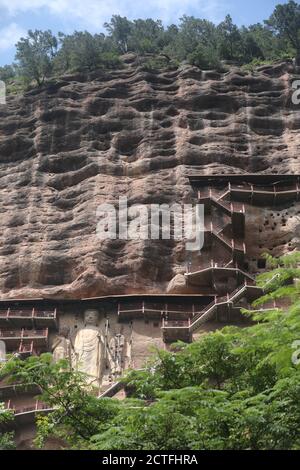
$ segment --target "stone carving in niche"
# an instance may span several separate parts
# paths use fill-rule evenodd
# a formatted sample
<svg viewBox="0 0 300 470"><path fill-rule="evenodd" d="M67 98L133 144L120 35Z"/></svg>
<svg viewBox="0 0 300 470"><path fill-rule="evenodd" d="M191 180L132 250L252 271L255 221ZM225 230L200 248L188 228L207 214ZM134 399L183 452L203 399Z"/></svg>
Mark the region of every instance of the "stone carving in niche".
<svg viewBox="0 0 300 470"><path fill-rule="evenodd" d="M112 379L113 379L121 375L124 368L124 358L125 338L123 334L117 334L111 338L108 343L108 349L107 353L109 369L110 369L110 375Z"/></svg>
<svg viewBox="0 0 300 470"><path fill-rule="evenodd" d="M73 366L78 370L86 374L88 383L97 386L101 385L104 361L104 337L98 325L99 321L99 314L98 310L86 310L84 314L84 326L76 335L74 343Z"/></svg>
<svg viewBox="0 0 300 470"><path fill-rule="evenodd" d="M67 359L71 361L71 342L69 338L69 328L65 327L64 327L60 329L58 334L54 339L52 346L53 360L56 362L63 359Z"/></svg>

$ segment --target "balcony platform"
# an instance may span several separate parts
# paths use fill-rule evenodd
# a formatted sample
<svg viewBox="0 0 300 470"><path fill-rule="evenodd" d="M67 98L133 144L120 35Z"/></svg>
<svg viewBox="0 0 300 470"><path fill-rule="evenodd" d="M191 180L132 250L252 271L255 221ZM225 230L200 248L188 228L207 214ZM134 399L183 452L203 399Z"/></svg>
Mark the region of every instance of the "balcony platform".
<svg viewBox="0 0 300 470"><path fill-rule="evenodd" d="M28 309L6 308L8 309L0 309L0 328L26 328L41 329L46 328L53 329L57 329L57 309L52 310Z"/></svg>
<svg viewBox="0 0 300 470"><path fill-rule="evenodd" d="M39 414L47 414L54 411L54 408L51 408L47 405L39 401L37 401L31 405L25 406L24 407L14 406L13 402L10 400L6 403L5 410L7 411L11 411L13 415L13 419L8 421L4 423L0 423L0 429L3 431L7 431L12 429L16 429L20 426L23 426L29 424L35 424L36 418Z"/></svg>
<svg viewBox="0 0 300 470"><path fill-rule="evenodd" d="M47 350L48 346L48 328L41 330L30 330L22 329L16 330L0 329L0 340L4 341L6 345L7 352L18 352L21 354L29 355L32 354L34 349L41 352Z"/></svg>
<svg viewBox="0 0 300 470"><path fill-rule="evenodd" d="M227 263L227 265L219 266L212 261L211 265L197 271L196 268L190 267L189 266L188 271L185 275L187 280L188 285L199 287L213 286L214 280L223 277L228 277L233 276L237 278L237 283L241 283L247 279L254 282L254 278L244 271L237 267L228 267L228 265L233 263Z"/></svg>
<svg viewBox="0 0 300 470"><path fill-rule="evenodd" d="M206 304L210 302L212 298L211 296L193 296L189 295L183 296L177 296L165 295L167 296L153 297L153 299L146 296L144 297L137 297L120 299L118 303L118 322L124 322L131 321L135 319L140 319L158 321L162 321L163 318L167 318L170 320L179 321L187 319L202 311Z"/></svg>
<svg viewBox="0 0 300 470"><path fill-rule="evenodd" d="M166 344L170 344L178 341L182 341L186 343L192 343L192 334L190 330L190 323L191 325L190 319L186 321L163 321L162 330L163 339Z"/></svg>
<svg viewBox="0 0 300 470"><path fill-rule="evenodd" d="M226 196L229 196L232 201L236 201L261 206L270 206L284 204L293 201L300 201L300 175L258 174L246 174L242 175L193 175L189 177L192 186L198 189L204 187L210 191L220 186L223 190L226 189ZM224 201L219 202L224 204Z"/></svg>

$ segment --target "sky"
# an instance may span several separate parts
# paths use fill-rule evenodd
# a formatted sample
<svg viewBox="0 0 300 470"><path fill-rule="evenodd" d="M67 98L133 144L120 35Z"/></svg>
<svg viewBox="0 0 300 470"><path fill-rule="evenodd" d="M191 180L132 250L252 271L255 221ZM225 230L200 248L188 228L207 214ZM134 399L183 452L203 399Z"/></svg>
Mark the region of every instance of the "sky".
<svg viewBox="0 0 300 470"><path fill-rule="evenodd" d="M25 37L28 29L39 29L43 30L50 29L55 33L59 31L70 33L76 30L87 30L93 33L104 31L103 23L109 20L113 14L119 14L130 19L145 18L162 19L165 24L176 23L183 14L192 15L201 18L205 18L218 23L229 13L237 25L246 25L256 23L268 18L278 3L287 3L283 0L152 0L29 0L0 0L0 65L11 63L14 58L15 50L14 46L21 36Z"/></svg>

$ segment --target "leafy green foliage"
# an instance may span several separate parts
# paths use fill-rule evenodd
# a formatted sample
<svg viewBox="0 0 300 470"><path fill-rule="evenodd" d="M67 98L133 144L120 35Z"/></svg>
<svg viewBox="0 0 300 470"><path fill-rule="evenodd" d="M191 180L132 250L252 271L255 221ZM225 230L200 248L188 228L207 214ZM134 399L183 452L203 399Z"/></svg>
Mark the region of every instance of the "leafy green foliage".
<svg viewBox="0 0 300 470"><path fill-rule="evenodd" d="M128 44L132 29L132 22L125 17L121 17L120 15L113 15L110 22L104 24L105 27L113 41L118 48L121 53L128 53Z"/></svg>
<svg viewBox="0 0 300 470"><path fill-rule="evenodd" d="M196 48L193 52L189 54L188 59L191 64L196 66L204 70L215 69L220 69L221 67L220 57L217 50L212 47L214 46L204 46L200 44Z"/></svg>
<svg viewBox="0 0 300 470"><path fill-rule="evenodd" d="M282 4L277 5L274 11L269 20L265 21L266 25L270 27L270 29L289 42L292 47L296 50L297 57L300 58L300 5L294 1L290 0L287 4L280 5Z"/></svg>
<svg viewBox="0 0 300 470"><path fill-rule="evenodd" d="M220 24L215 24L210 21L192 16L183 15L177 25L164 26L161 20L148 19L137 19L132 21L119 15L113 15L110 21L104 24L106 34L92 34L86 31L66 35L60 32L56 38L51 31L29 31L27 37L20 40L16 46L17 50L16 55L17 64L0 67L0 79L7 81L21 78L28 86L34 81L41 87L46 79L67 72L79 71L88 72L100 68L111 69L122 66L121 55L128 53L135 53L140 57L144 67L152 70L160 67L165 68L165 61L169 62L168 68L177 66L184 61L203 69L223 69L222 61L244 65L246 70L252 71L257 65L269 64L277 60L292 59L295 55L300 61L300 6L291 0L287 4L277 5L271 17L262 24L238 27L228 14ZM11 83L11 91L19 90L19 84Z"/></svg>
<svg viewBox="0 0 300 470"><path fill-rule="evenodd" d="M12 413L5 410L4 404L0 402L0 450L12 450L15 448L14 439L14 433L12 432L1 432L1 428L11 421L13 417Z"/></svg>
<svg viewBox="0 0 300 470"><path fill-rule="evenodd" d="M2 67L0 67L0 80L7 81L11 80L12 79L16 76L16 67L13 65L6 65Z"/></svg>
<svg viewBox="0 0 300 470"><path fill-rule="evenodd" d="M233 60L238 59L240 55L241 39L241 35L239 30L237 26L233 24L231 16L227 15L225 19L218 27L219 32L220 36L220 51L222 56L226 59Z"/></svg>
<svg viewBox="0 0 300 470"><path fill-rule="evenodd" d="M28 83L34 79L39 86L43 84L46 78L50 76L53 69L53 59L57 50L57 39L50 30L46 31L41 31L37 30L33 31L29 30L27 38L21 38L19 42L16 45L17 52L16 53L16 58L23 76Z"/></svg>
<svg viewBox="0 0 300 470"><path fill-rule="evenodd" d="M101 67L112 68L120 64L117 51L113 49L112 44L103 34L99 34L93 35L86 31L82 32L75 31L72 35L64 35L63 33L59 33L60 48L55 58L54 65L55 69L58 73L73 70L85 71L83 70L91 71Z"/></svg>
<svg viewBox="0 0 300 470"><path fill-rule="evenodd" d="M50 408L55 408L50 418L45 418L39 422L42 432L37 439L41 443L49 432L59 437L64 436L69 445L73 445L74 441L78 447L92 435L97 433L102 422L106 422L113 413L114 405L109 402L108 405L101 400L97 400L93 393L93 390L87 387L84 375L71 369L68 361L63 360L54 365L51 354L44 354L39 357L30 357L25 361L15 358L7 362L4 371L9 376L11 381L15 381L25 385L29 385L33 383L38 385L41 391L40 399L47 404Z"/></svg>

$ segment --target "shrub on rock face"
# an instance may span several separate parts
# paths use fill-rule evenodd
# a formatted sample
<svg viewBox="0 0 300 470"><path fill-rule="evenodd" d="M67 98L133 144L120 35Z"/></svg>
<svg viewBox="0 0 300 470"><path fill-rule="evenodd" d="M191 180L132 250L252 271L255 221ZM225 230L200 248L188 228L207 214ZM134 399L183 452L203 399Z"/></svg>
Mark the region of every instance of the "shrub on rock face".
<svg viewBox="0 0 300 470"><path fill-rule="evenodd" d="M220 69L221 65L220 58L218 53L212 46L206 47L200 44L188 57L188 61L193 65L197 66L203 70Z"/></svg>

